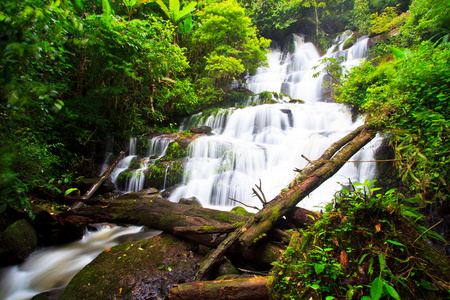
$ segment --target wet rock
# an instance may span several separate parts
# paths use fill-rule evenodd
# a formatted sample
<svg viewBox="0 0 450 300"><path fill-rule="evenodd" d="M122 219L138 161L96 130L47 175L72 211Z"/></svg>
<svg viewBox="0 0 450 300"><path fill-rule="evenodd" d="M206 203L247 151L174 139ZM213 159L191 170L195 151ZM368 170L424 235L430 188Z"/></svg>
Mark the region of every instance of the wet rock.
<svg viewBox="0 0 450 300"><path fill-rule="evenodd" d="M197 126L190 129L190 132L200 134L200 133L205 134L210 134L212 132L212 128L208 126L204 125L200 125L202 126Z"/></svg>
<svg viewBox="0 0 450 300"><path fill-rule="evenodd" d="M192 197L186 198L181 198L178 203L181 204L190 205L194 206L203 207L200 201L197 197L193 196Z"/></svg>
<svg viewBox="0 0 450 300"><path fill-rule="evenodd" d="M125 243L104 251L74 277L67 287L61 299L165 299L173 284L192 281L196 271L203 257L195 252L196 245L167 234L162 234L151 239L135 242Z"/></svg>
<svg viewBox="0 0 450 300"><path fill-rule="evenodd" d="M227 261L223 262L225 263L220 264L217 270L216 275L218 277L220 277L232 275L239 275L240 273L239 271L234 265Z"/></svg>
<svg viewBox="0 0 450 300"><path fill-rule="evenodd" d="M9 265L17 264L23 262L26 257L28 257L31 252L35 250L38 244L38 240L37 235L35 230L26 220L22 219L17 221L11 225L5 230L0 234L0 265L4 266Z"/></svg>

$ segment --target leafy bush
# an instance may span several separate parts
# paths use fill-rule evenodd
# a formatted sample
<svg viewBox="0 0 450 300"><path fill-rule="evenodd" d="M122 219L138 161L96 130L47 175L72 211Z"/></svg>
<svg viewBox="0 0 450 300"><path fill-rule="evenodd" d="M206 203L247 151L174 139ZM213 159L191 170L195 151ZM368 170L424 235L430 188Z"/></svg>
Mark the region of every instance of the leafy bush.
<svg viewBox="0 0 450 300"><path fill-rule="evenodd" d="M450 278L448 273L450 266L446 257L438 253L428 244L427 237L442 239L439 235L416 224L423 217L409 204L414 204L417 199L406 199L394 190L390 190L383 194L375 194L379 189L373 186L373 182L366 181L364 185L356 183L337 194L335 202L328 205L323 217L310 227L295 233L281 261L277 263L274 272L274 279L271 285L271 293L274 299L380 299L384 297L401 298L442 299L449 295L448 285Z"/></svg>
<svg viewBox="0 0 450 300"><path fill-rule="evenodd" d="M429 43L424 43L413 51L392 49L397 57L393 60L376 67L366 63L356 69L347 77L342 86L338 88L337 101L353 105L360 111L364 112L368 115L367 122L386 129L391 135L391 142L396 154L398 168L404 182L411 186L416 193L421 193L425 201L433 200L445 208L448 204L450 191L448 186L450 154L449 127L450 108L448 104L450 97L450 45L442 44L436 47Z"/></svg>

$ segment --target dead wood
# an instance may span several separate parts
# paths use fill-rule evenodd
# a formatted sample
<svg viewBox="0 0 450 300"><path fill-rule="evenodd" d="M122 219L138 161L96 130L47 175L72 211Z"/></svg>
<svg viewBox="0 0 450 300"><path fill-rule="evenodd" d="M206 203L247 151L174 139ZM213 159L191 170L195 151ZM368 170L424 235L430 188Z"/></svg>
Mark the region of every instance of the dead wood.
<svg viewBox="0 0 450 300"><path fill-rule="evenodd" d="M309 169L300 175L294 182L290 184L288 189L283 191L276 197L265 205L257 214L253 216L242 226L229 235L205 260L200 267L196 275L196 280L202 280L215 264L220 261L225 253L239 240L240 244L249 247L258 242L261 238L265 237L268 231L272 229L281 218L290 211L304 198L326 180L334 175L345 163L350 158L365 145L375 136L375 132L369 130L365 125L358 128L348 135L339 141L331 145L324 153L319 162L312 163ZM330 160L323 160L325 158L333 156Z"/></svg>
<svg viewBox="0 0 450 300"><path fill-rule="evenodd" d="M84 200L88 200L98 189L104 181L108 178L119 162L123 157L125 154L126 150L124 150L119 153L119 154L113 162L98 180L97 182L93 184L89 190L79 199L82 201L78 201L73 204L69 209L70 210L75 210L79 208L84 205Z"/></svg>
<svg viewBox="0 0 450 300"><path fill-rule="evenodd" d="M248 278L241 278L229 280L208 281L185 283L176 285L169 291L169 300L208 300L212 299L219 300L231 299L236 300L246 300L250 299L255 300L262 300L269 299L269 293L268 284L270 281L271 277L252 277Z"/></svg>
<svg viewBox="0 0 450 300"><path fill-rule="evenodd" d="M57 216L59 223L70 222L97 223L105 222L110 223L139 225L177 235L194 242L210 247L217 247L227 236L221 233L206 233L200 234L188 231L194 228L235 228L247 220L247 217L228 212L175 203L165 199L155 190L150 189L134 193L127 194L117 198L81 207L75 210L66 212ZM235 244L230 251L249 261L268 266L274 261L278 260L284 248L276 243L267 242L257 247L247 247ZM185 233L181 228L190 228Z"/></svg>

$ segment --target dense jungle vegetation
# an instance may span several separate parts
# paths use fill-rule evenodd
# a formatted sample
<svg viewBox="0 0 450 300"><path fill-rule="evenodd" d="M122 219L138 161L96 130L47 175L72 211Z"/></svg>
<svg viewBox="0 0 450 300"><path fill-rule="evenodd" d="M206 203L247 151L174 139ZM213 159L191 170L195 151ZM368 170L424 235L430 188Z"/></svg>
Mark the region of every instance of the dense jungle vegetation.
<svg viewBox="0 0 450 300"><path fill-rule="evenodd" d="M34 197L59 197L81 177L95 175L94 161L103 153L107 135L121 141L132 135L174 127L180 117L225 104L230 94L229 86L231 82L255 71L258 66L264 65L266 49L272 41L282 44L294 33L303 33L323 51L337 34L347 29L353 30L357 36L370 35L376 42L370 51L371 59L350 72L342 73L335 68L340 60L329 60L326 71L334 78L334 100L352 106L355 113L366 114L368 123L388 136L395 158L392 180L385 183L387 187L379 192L370 182L363 187L342 191L335 201L343 201L338 212L331 206L326 214L347 214L346 222L329 217L305 235L302 249L313 249L313 260L301 261L293 247L278 267L282 269L295 260L296 272L302 271L304 288L318 297L343 297L369 290L372 300L387 296L397 299L414 295L418 285L431 292L420 296L428 299L437 289L449 291L448 282L439 281L439 270L430 270L425 277L419 271L427 268L413 258L433 254L409 251L423 234L432 234L419 211L425 208L440 216L449 215L450 121L450 0L208 0L204 1L152 0L19 0L0 2L0 214L8 207L29 211ZM329 252L335 243L323 228L334 228L340 232L360 230L373 237L375 246L365 252L355 249L356 241L348 241L349 260L371 265L370 283L348 281L349 269L342 269ZM378 236L378 222L369 231L358 227L362 217L360 208L381 213L376 219L394 232L397 219L407 218L420 236L410 236L408 241L395 235ZM281 271L274 293L293 295L299 283ZM399 258L389 253L395 247L405 255Z"/></svg>

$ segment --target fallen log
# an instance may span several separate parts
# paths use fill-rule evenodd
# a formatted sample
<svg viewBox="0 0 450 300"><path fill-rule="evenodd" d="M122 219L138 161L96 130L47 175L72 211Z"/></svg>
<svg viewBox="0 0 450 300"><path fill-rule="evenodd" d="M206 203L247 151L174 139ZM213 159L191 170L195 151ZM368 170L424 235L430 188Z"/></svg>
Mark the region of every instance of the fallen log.
<svg viewBox="0 0 450 300"><path fill-rule="evenodd" d="M236 223L231 225L215 226L194 226L178 227L174 227L174 231L173 229L175 235L197 234L225 233L228 233L233 231L237 229L239 226L243 225L243 223Z"/></svg>
<svg viewBox="0 0 450 300"><path fill-rule="evenodd" d="M376 133L365 126L358 128L348 135L352 138L345 137L339 141L333 144L330 148L325 151L324 157L333 156L331 159L323 163L312 163L313 167L311 167L304 177L297 178L296 182L290 184L288 189L282 191L279 195L269 202L256 214L246 221L244 225L240 227L232 233L212 252L208 256L202 264L196 274L196 280L202 280L215 264L220 261L225 253L238 241L242 245L248 247L255 244L268 233L284 215L288 213L304 198L326 180L334 175L345 163L350 158L374 137ZM335 152L340 148L339 153Z"/></svg>
<svg viewBox="0 0 450 300"><path fill-rule="evenodd" d="M169 292L169 300L208 300L212 299L219 300L233 299L234 300L246 300L250 299L255 300L262 300L269 299L269 293L268 284L272 277L252 277L250 278L242 278L229 280L207 281L200 281L175 285Z"/></svg>
<svg viewBox="0 0 450 300"><path fill-rule="evenodd" d="M351 141L347 143L329 160L324 164L320 164L304 177L299 180L297 184L282 192L266 205L266 207L257 213L254 217L257 221L252 227L248 226L243 234L239 239L240 243L247 246L253 245L267 233L282 217L293 209L296 205L324 182L338 172L341 167L355 154L363 147L374 138L376 133L366 127L360 128L354 130L359 132ZM350 133L353 137L354 132Z"/></svg>
<svg viewBox="0 0 450 300"><path fill-rule="evenodd" d="M101 185L110 175L125 154L126 150L122 151L121 151L117 157L104 173L102 175L98 180L97 182L93 184L91 188L79 199L81 200L76 202L68 209L71 210L75 210L79 208L84 205L84 204L83 200L87 200L91 198L92 196L98 189Z"/></svg>
<svg viewBox="0 0 450 300"><path fill-rule="evenodd" d="M165 199L154 189L150 189L134 193L127 194L117 198L98 202L92 205L84 206L72 211L68 211L57 216L60 223L67 222L102 223L101 222L139 225L177 235L194 242L210 247L217 247L226 236L219 233L209 233L201 234L189 232L176 233L182 228L186 227L192 229L193 227L216 228L236 227L246 221L247 217L228 212L175 203ZM238 254L243 258L256 263L269 266L274 261L278 260L283 250L282 246L272 243L265 243L256 247L244 247L237 244L229 251Z"/></svg>

